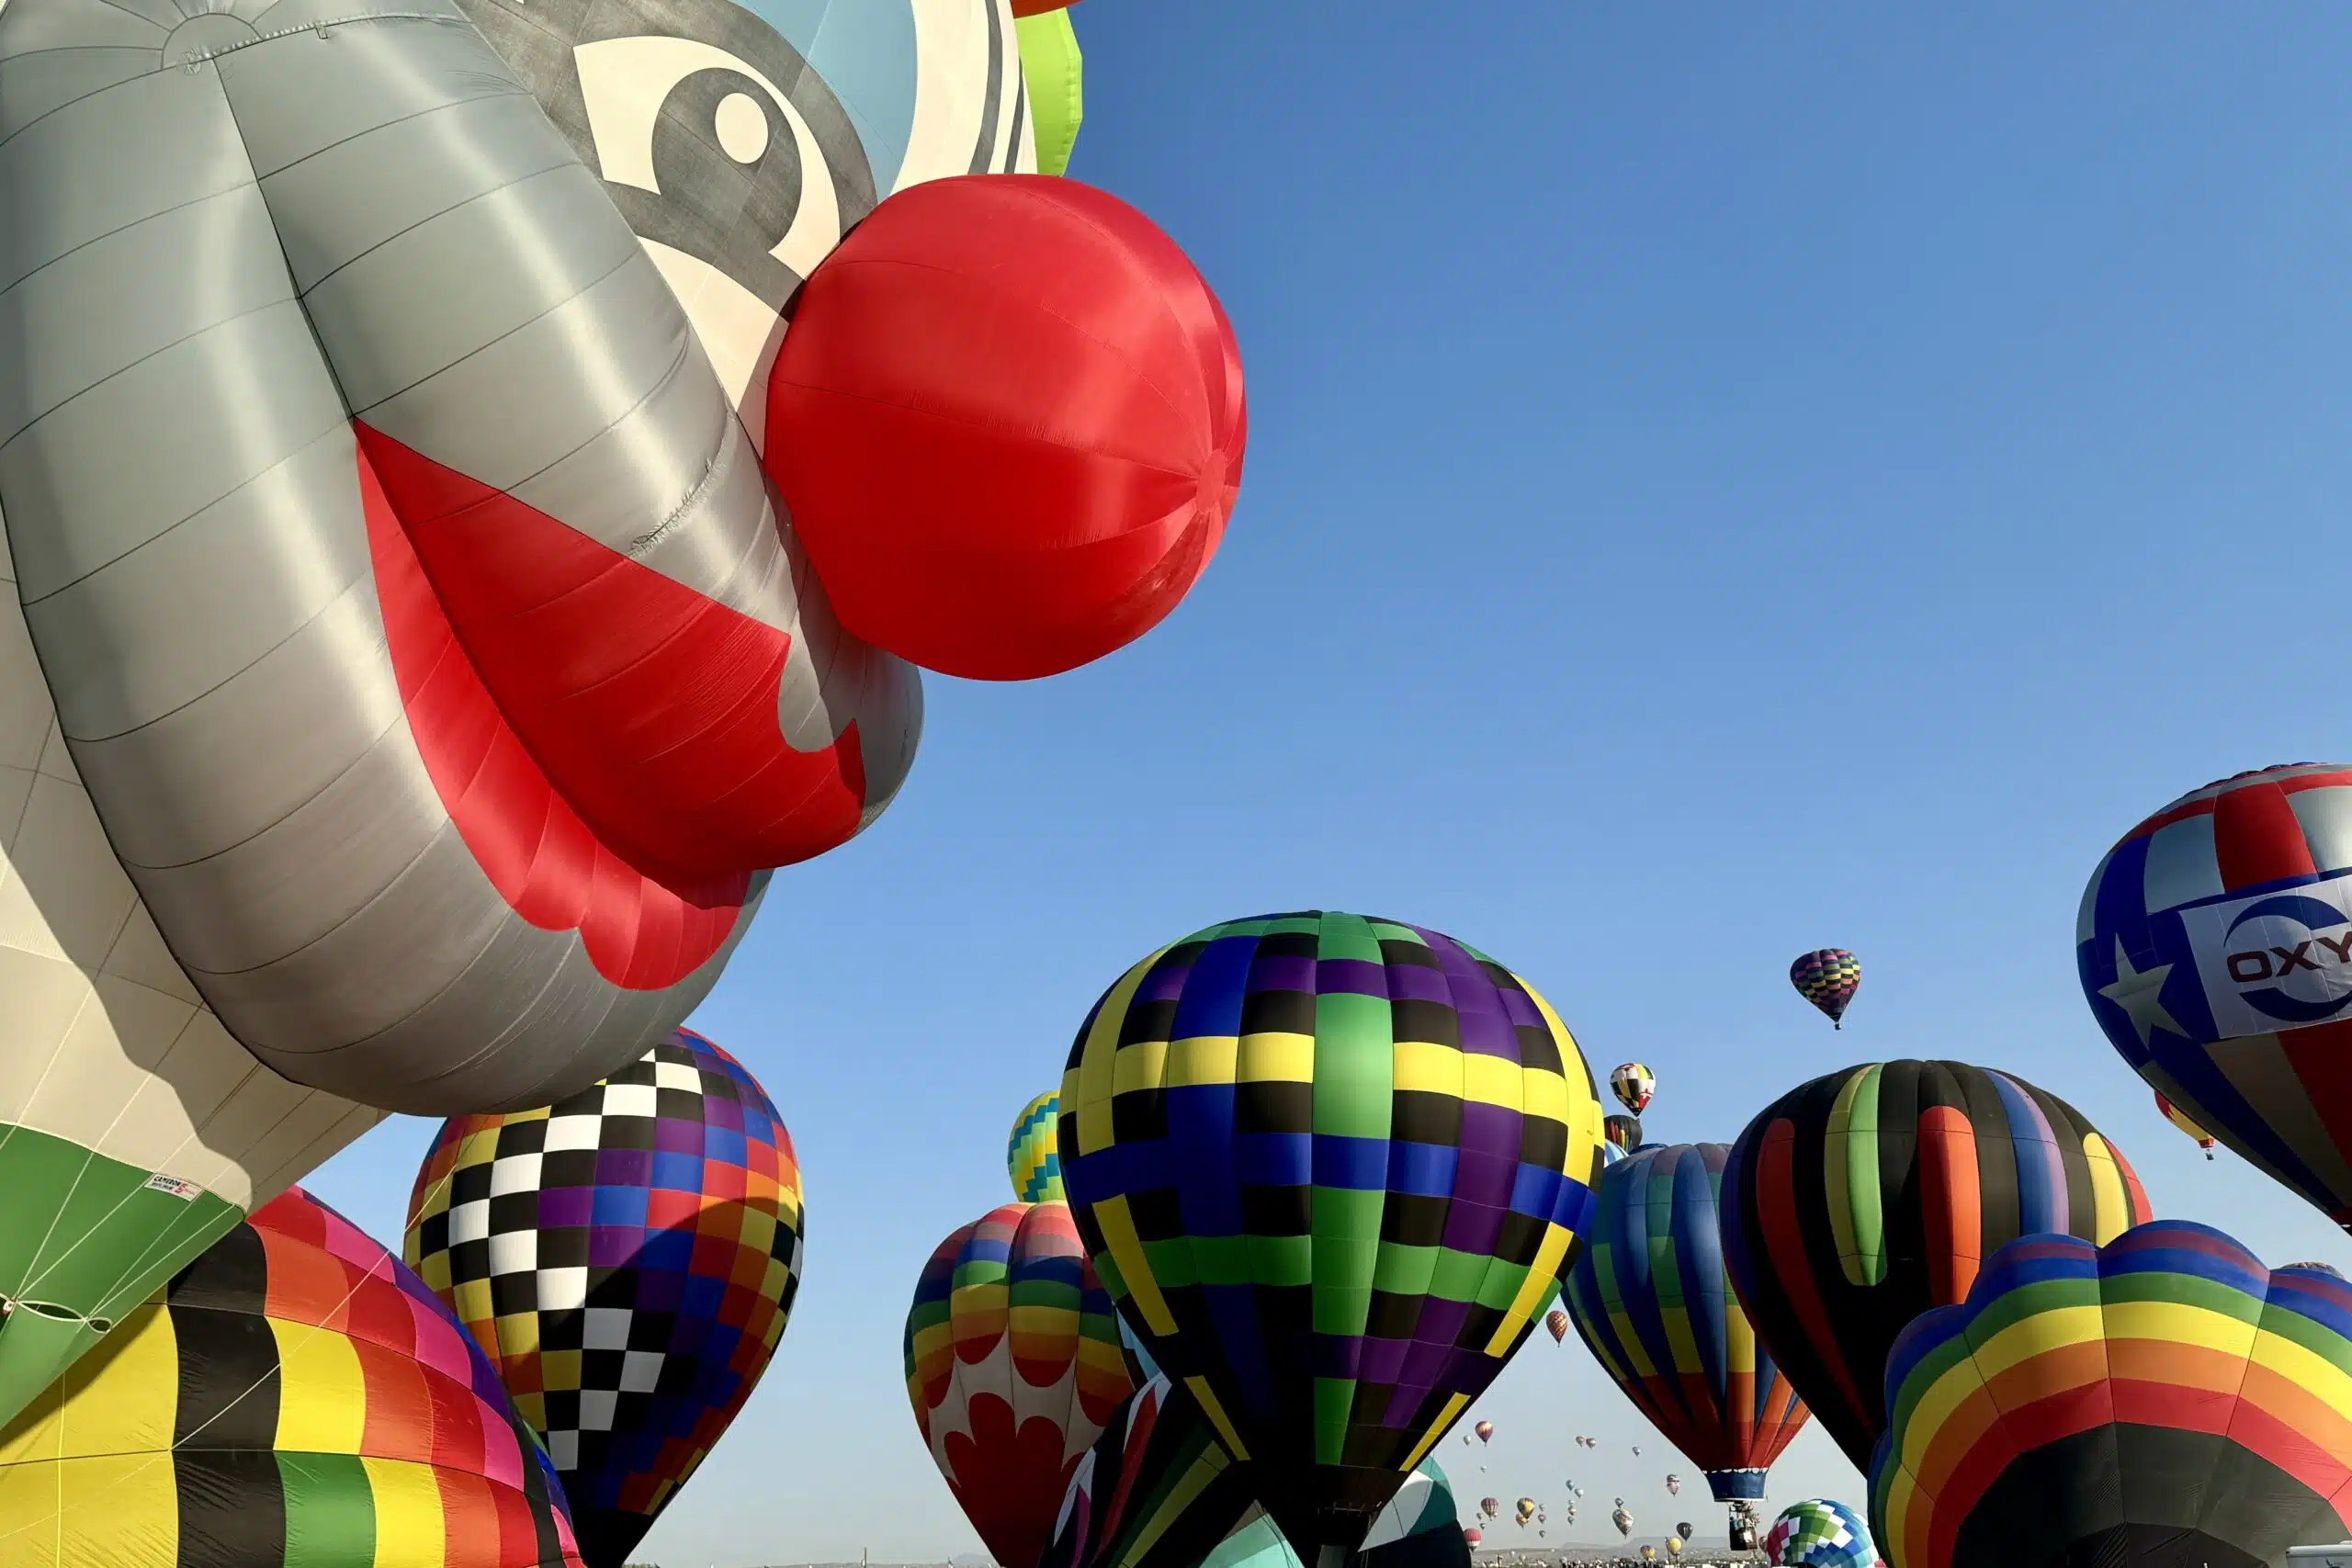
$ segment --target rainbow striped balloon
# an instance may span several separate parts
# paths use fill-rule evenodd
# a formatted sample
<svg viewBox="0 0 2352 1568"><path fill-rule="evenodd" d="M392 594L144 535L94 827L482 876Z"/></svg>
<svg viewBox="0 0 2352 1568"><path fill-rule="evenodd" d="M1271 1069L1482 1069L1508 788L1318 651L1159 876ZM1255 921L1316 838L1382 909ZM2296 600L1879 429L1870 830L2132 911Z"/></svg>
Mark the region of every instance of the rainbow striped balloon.
<svg viewBox="0 0 2352 1568"><path fill-rule="evenodd" d="M2159 1220L2130 1230L2100 1248L2074 1236L2028 1235L1988 1258L1964 1303L1925 1314L1896 1341L1886 1365L1885 1395L1892 1423L1871 1462L1872 1529L1894 1568L1999 1568L2054 1562L2207 1563L2248 1568L2278 1561L2290 1544L2338 1540L2352 1531L2352 1286L2328 1272L2294 1266L2271 1272L2231 1237L2195 1223Z"/></svg>
<svg viewBox="0 0 2352 1568"><path fill-rule="evenodd" d="M904 1354L909 1397L924 1440L955 1495L998 1562L1019 1568L1036 1563L1048 1545L1071 1474L1132 1388L1111 1301L1096 1279L1068 1207L1054 1203L1002 1205L944 1239L922 1272L905 1325Z"/></svg>
<svg viewBox="0 0 2352 1568"><path fill-rule="evenodd" d="M0 1435L0 1563L20 1568L581 1568L552 1464L514 1412L487 1357L419 1278L337 1213L296 1188L256 1211L122 1321L100 1351L75 1363Z"/></svg>
<svg viewBox="0 0 2352 1568"><path fill-rule="evenodd" d="M1015 1197L1022 1202L1065 1201L1057 1145L1058 1092L1050 1090L1033 1099L1015 1120L1007 1145L1007 1167Z"/></svg>

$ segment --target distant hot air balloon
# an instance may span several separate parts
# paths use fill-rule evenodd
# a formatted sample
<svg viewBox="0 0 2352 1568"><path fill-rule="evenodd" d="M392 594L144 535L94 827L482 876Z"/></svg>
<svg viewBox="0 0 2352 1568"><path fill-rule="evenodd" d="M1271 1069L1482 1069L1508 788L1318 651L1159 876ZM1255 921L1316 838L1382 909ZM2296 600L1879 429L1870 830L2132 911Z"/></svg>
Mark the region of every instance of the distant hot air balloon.
<svg viewBox="0 0 2352 1568"><path fill-rule="evenodd" d="M2053 1231L2105 1241L2149 1216L2147 1199L2123 1156L2067 1103L2010 1075L1958 1063L1903 1061L1848 1067L1793 1089L1753 1119L1732 1149L1721 1181L1720 1213L1724 1263L1741 1303L1783 1374L1849 1456L1863 1467L1886 1419L1878 1373L1895 1337L1918 1313L1963 1299L1982 1258L2019 1235Z"/></svg>
<svg viewBox="0 0 2352 1568"><path fill-rule="evenodd" d="M1832 1021L1834 1028L1842 1028L1841 1019L1859 987L1861 967L1854 954L1842 949L1826 948L1802 954L1790 965L1790 981L1799 993Z"/></svg>
<svg viewBox="0 0 2352 1568"><path fill-rule="evenodd" d="M1694 1526L1689 1521L1680 1521L1676 1527L1678 1538L1681 1540L1687 1542L1694 1533Z"/></svg>
<svg viewBox="0 0 2352 1568"><path fill-rule="evenodd" d="M1679 1537L1668 1537L1664 1544L1669 1559L1679 1559L1683 1550L1683 1539Z"/></svg>
<svg viewBox="0 0 2352 1568"><path fill-rule="evenodd" d="M1564 1341L1569 1327L1569 1320L1566 1312L1555 1307L1545 1315L1545 1325L1556 1343Z"/></svg>
<svg viewBox="0 0 2352 1568"><path fill-rule="evenodd" d="M1498 1511L1499 1500L1492 1496L1487 1496L1481 1499L1480 1509L1485 1516L1492 1518Z"/></svg>
<svg viewBox="0 0 2352 1568"><path fill-rule="evenodd" d="M791 1313L802 1265L803 1188L791 1141L765 1091L729 1054L684 1029L604 1082L542 1111L451 1118L426 1154L411 1195L404 1256L488 1352L562 1475L587 1568L618 1568L732 1421L763 1372Z"/></svg>
<svg viewBox="0 0 2352 1568"><path fill-rule="evenodd" d="M1313 911L1214 926L1142 961L1111 987L1079 1031L1061 1090L1063 1173L1081 1229L1121 1309L1162 1366L1196 1393L1235 1457L1252 1464L1260 1497L1301 1554L1354 1548L1377 1510L1551 1306L1589 1212L1601 1129L1588 1070L1555 1013L1506 969L1451 939L1414 926ZM1310 1246L1311 1235L1255 1234L1283 1190L1340 1235L1495 1258L1520 1284L1491 1304L1390 1287L1386 1246ZM1161 1277L1162 1244L1189 1235L1194 1247L1249 1240L1246 1256L1280 1269L1281 1292L1211 1295L1191 1275ZM1386 1365L1370 1348L1406 1340L1453 1347L1444 1356ZM1148 1094L1159 1111L1148 1122L1114 1112L1114 1096ZM1356 1377L1336 1381L1324 1371L1345 1343L1365 1351ZM1386 1414L1376 1423L1345 1416L1352 1400L1376 1400ZM1245 1156L1254 1201L1242 1208L1230 1201ZM1215 1043L1238 1037L1238 1055Z"/></svg>
<svg viewBox="0 0 2352 1568"><path fill-rule="evenodd" d="M2075 931L2077 967L2086 1001L2117 1052L2181 1114L2343 1225L2352 1225L2352 1079L2338 1071L2340 1023L2352 1014L2351 867L2342 848L2352 830L2352 767L2303 762L2237 775L2188 794L2133 829L2098 863L2085 892Z"/></svg>
<svg viewBox="0 0 2352 1568"><path fill-rule="evenodd" d="M1466 1546L1475 1549L1480 1545L1483 1540L1483 1533L1476 1527L1465 1527L1463 1531L1464 1540Z"/></svg>
<svg viewBox="0 0 2352 1568"><path fill-rule="evenodd" d="M1639 1062L1626 1062L1614 1068L1610 1076L1610 1086L1616 1098L1633 1116L1637 1117L1646 1109L1656 1091L1656 1078L1650 1068Z"/></svg>
<svg viewBox="0 0 2352 1568"><path fill-rule="evenodd" d="M1564 1293L1578 1332L1611 1377L1667 1439L1702 1469L1717 1501L1762 1497L1769 1468L1805 1422L1806 1409L1756 1336L1725 1276L1716 1197L1730 1151L1719 1144L1649 1146L1603 1174L1589 1242ZM1669 1494L1679 1494L1679 1477L1668 1476Z"/></svg>
<svg viewBox="0 0 2352 1568"><path fill-rule="evenodd" d="M1657 1549L1654 1544L1644 1543L1639 1549L1640 1560L1645 1562L1653 1562L1658 1560Z"/></svg>
<svg viewBox="0 0 2352 1568"><path fill-rule="evenodd" d="M121 1322L105 1349L71 1368L0 1435L0 1559L22 1568L294 1568L298 1564L413 1564L442 1568L581 1568L559 1483L481 1349L417 1277L334 1212L296 1188L259 1209Z"/></svg>
<svg viewBox="0 0 2352 1568"><path fill-rule="evenodd" d="M1644 1139L1644 1130L1639 1117L1628 1114L1612 1114L1604 1119L1604 1139L1610 1149L1619 1156L1631 1153L1641 1145Z"/></svg>
<svg viewBox="0 0 2352 1568"><path fill-rule="evenodd" d="M1057 1146L1058 1094L1049 1091L1032 1100L1016 1119L1008 1141L1007 1166L1015 1198L1022 1202L1065 1201Z"/></svg>
<svg viewBox="0 0 2352 1568"><path fill-rule="evenodd" d="M1794 1504L1782 1512L1764 1537L1763 1547L1769 1563L1794 1568L1877 1568L1879 1559L1867 1525L1860 1516L1845 1505L1829 1499L1812 1499ZM2039 1516L2030 1521L2013 1518L2007 1522L2011 1529L2041 1527Z"/></svg>
<svg viewBox="0 0 2352 1568"><path fill-rule="evenodd" d="M1523 1518L1533 1514L1537 1508L1533 1499L1530 1497L1522 1497L1518 1500L1517 1506L1519 1512Z"/></svg>
<svg viewBox="0 0 2352 1568"><path fill-rule="evenodd" d="M2026 1562L2271 1564L2294 1544L2341 1540L2352 1531L2352 1286L2331 1275L2290 1269L2269 1271L2229 1236L2190 1222L2159 1221L2133 1228L2100 1247L2075 1237L2033 1235L1990 1256L1963 1303L1923 1314L1895 1344L1884 1379L1894 1422L1872 1461L1871 1515L1881 1542L1896 1568L1990 1568L2019 1562L2016 1527L2029 1518L2037 1545Z"/></svg>
<svg viewBox="0 0 2352 1568"><path fill-rule="evenodd" d="M1621 1505L1612 1511L1611 1521L1620 1531L1621 1536L1629 1536L1634 1523L1633 1516Z"/></svg>
<svg viewBox="0 0 2352 1568"><path fill-rule="evenodd" d="M1490 1441L1494 1429L1493 1425L1490 1421L1481 1420L1475 1425L1474 1433L1482 1444Z"/></svg>
<svg viewBox="0 0 2352 1568"><path fill-rule="evenodd" d="M1641 1448L1637 1445L1631 1446L1631 1453L1635 1457L1639 1457L1641 1453Z"/></svg>
<svg viewBox="0 0 2352 1568"><path fill-rule="evenodd" d="M1680 1489L1681 1482L1679 1474L1668 1473L1666 1479L1666 1484L1670 1495L1678 1495Z"/></svg>
<svg viewBox="0 0 2352 1568"><path fill-rule="evenodd" d="M2194 1121L2173 1105L2161 1091L2155 1091L2154 1098L2158 1111L2177 1129L2195 1141L2203 1152L2207 1160L2211 1160L2215 1138Z"/></svg>
<svg viewBox="0 0 2352 1568"><path fill-rule="evenodd" d="M909 1398L932 1456L985 1545L1003 1568L1031 1568L1046 1552L1071 1475L1131 1389L1111 1310L1065 1204L1005 1204L945 1237L924 1268L907 1318L904 1344Z"/></svg>

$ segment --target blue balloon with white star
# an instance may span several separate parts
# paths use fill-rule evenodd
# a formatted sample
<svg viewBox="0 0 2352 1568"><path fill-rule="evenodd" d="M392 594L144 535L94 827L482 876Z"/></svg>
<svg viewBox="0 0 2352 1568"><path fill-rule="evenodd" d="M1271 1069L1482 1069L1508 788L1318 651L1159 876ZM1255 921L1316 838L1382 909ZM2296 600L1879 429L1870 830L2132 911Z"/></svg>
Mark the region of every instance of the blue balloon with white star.
<svg viewBox="0 0 2352 1568"><path fill-rule="evenodd" d="M2237 1153L2352 1229L2352 765L2300 763L2239 774L2186 795L2132 829L2101 861L2086 891L2076 930L2078 968L2086 1000L2115 1049L2165 1100Z"/></svg>

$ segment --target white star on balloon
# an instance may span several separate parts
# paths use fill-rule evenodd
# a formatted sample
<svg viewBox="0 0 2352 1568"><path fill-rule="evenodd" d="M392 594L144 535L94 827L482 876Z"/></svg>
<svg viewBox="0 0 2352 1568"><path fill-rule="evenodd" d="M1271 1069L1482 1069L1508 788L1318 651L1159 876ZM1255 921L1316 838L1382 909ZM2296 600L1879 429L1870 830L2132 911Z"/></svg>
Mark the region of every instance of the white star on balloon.
<svg viewBox="0 0 2352 1568"><path fill-rule="evenodd" d="M2121 1009L2131 1020L2143 1045L2148 1043L2155 1028L2161 1027L2187 1038L2188 1033L2162 1005L2161 993L2173 964L2162 963L2143 971L2134 969L2119 937L2115 941L2117 979L2099 989L2099 994Z"/></svg>

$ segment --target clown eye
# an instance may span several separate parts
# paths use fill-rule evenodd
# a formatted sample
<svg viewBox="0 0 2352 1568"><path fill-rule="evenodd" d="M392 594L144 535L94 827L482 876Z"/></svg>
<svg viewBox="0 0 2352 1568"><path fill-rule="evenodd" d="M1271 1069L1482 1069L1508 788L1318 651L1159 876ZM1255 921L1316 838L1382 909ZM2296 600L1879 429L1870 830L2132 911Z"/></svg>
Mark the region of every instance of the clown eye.
<svg viewBox="0 0 2352 1568"><path fill-rule="evenodd" d="M662 22L700 35L634 34L576 43L572 51L593 161L635 232L722 272L772 310L783 311L808 274L876 200L857 137L840 104L789 44L748 12L722 0L665 6Z"/></svg>

